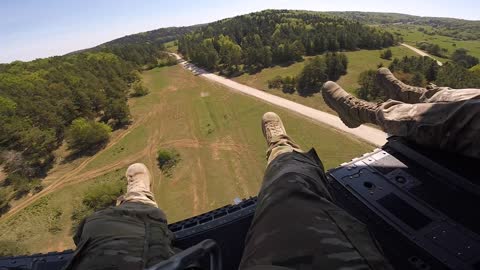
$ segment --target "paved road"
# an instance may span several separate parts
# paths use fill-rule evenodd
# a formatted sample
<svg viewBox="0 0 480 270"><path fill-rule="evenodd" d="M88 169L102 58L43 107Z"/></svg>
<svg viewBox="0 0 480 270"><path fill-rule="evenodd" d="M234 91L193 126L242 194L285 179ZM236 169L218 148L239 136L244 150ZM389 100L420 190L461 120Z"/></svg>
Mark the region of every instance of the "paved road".
<svg viewBox="0 0 480 270"><path fill-rule="evenodd" d="M441 66L443 65L443 63L437 60L432 56L421 50L407 44L403 43L399 44L413 51L422 56L426 56L431 58L435 60L436 60L438 65Z"/></svg>
<svg viewBox="0 0 480 270"><path fill-rule="evenodd" d="M236 82L226 78L208 72L184 60L179 55L174 54L177 59L182 66L197 75L207 79L226 86L235 91L258 98L259 99L294 112L318 122L328 125L336 129L353 135L368 142L377 146L380 146L386 143L387 134L382 131L368 126L363 125L357 128L351 129L344 125L342 121L337 116L285 99L265 92Z"/></svg>

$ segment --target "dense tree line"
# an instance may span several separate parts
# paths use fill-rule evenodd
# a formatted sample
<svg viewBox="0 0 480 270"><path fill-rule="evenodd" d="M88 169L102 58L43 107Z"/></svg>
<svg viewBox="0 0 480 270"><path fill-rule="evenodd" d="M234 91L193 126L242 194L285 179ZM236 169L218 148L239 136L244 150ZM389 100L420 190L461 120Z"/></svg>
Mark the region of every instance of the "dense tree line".
<svg viewBox="0 0 480 270"><path fill-rule="evenodd" d="M436 85L459 89L464 88L480 88L480 68L473 68L470 70L452 61L447 62L442 66L438 66L435 60L428 57L417 57L413 56L400 59L395 58L390 65L389 68L397 78L406 83L411 85L424 87L431 82ZM378 85L375 78L376 70L369 70L360 74L358 81L360 88L356 91L359 97L367 100L376 101L384 100L385 96L382 90Z"/></svg>
<svg viewBox="0 0 480 270"><path fill-rule="evenodd" d="M228 74L239 71L239 67L243 66L245 71L257 71L272 64L281 64L301 60L303 55L315 55L330 51L365 49L377 49L392 46L398 41L391 33L373 27L369 27L357 22L313 12L308 12L277 10L267 10L265 11L231 18L212 23L184 36L179 39L179 51L195 63L211 70L218 70Z"/></svg>
<svg viewBox="0 0 480 270"><path fill-rule="evenodd" d="M448 36L460 40L480 40L480 34L479 30L480 26L480 21L474 21L451 18L429 17L423 17L411 15L395 13L365 12L348 11L346 12L325 12L325 14L330 14L353 20L361 21L361 23L372 24L376 25L381 24L387 25L391 24L395 24L395 26L402 25L402 24L407 25L430 26L433 30L428 33Z"/></svg>
<svg viewBox="0 0 480 270"><path fill-rule="evenodd" d="M469 55L467 50L462 48L458 48L451 56L451 60L465 68L470 68L478 64L479 64L479 59L476 57Z"/></svg>
<svg viewBox="0 0 480 270"><path fill-rule="evenodd" d="M147 44L143 45L136 44L123 46L117 45L89 51L25 62L16 61L9 64L0 65L0 161L8 174L7 183L21 183L42 177L50 167L54 158L52 153L70 133L69 144L74 151L81 151L96 145L100 146L107 140L110 127L117 128L127 125L130 121L130 113L127 104L127 97L132 88L138 90L140 77L138 71L158 62L158 57L165 57L160 52L161 46ZM89 130L78 128L82 124L93 128ZM98 120L105 124L93 124ZM68 128L73 123L72 128Z"/></svg>
<svg viewBox="0 0 480 270"><path fill-rule="evenodd" d="M324 83L329 80L335 81L347 72L348 60L345 54L341 53L328 53L323 57L317 56L308 61L304 66L301 72L295 77L288 76L284 77L278 76L268 82L268 87L273 88L282 89L283 92L288 93L293 93L296 91L303 96L307 96L319 92Z"/></svg>

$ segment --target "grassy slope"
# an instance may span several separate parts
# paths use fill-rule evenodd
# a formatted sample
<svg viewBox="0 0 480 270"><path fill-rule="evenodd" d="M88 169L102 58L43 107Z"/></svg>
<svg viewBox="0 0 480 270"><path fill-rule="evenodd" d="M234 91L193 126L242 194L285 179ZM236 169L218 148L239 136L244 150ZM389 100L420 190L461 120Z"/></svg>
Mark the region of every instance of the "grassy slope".
<svg viewBox="0 0 480 270"><path fill-rule="evenodd" d="M273 89L268 89L268 81L278 75L283 76L295 76L300 72L304 65L305 61L304 62L296 63L286 67L277 66L265 69L258 73L252 75L244 74L238 77L234 78L235 81L263 90L276 95L281 96L314 108L333 113L333 112L325 103L320 94L316 94L310 97L302 97L296 94L284 94L281 90ZM341 77L337 83L338 83L348 91L353 93L359 86L357 82L358 77L361 72L370 69L376 69L379 63L383 63L384 66L388 66L391 61L382 59L380 57L381 50L359 50L361 51L350 52L346 52L349 61L347 74ZM417 54L402 46L398 46L391 48L394 57L400 58L404 56L412 56Z"/></svg>
<svg viewBox="0 0 480 270"><path fill-rule="evenodd" d="M388 26L389 30L392 31L397 32L402 34L405 43L415 46L416 42L422 41L426 41L430 43L437 44L442 48L447 49L449 54L453 53L457 48L464 48L468 50L470 54L476 57L480 58L480 41L463 41L452 39L454 38L438 35L428 35L424 33L417 30L420 26L431 32L433 27L427 26L421 26L403 25L401 26ZM444 61L448 59L436 57L441 61ZM453 46L454 43L457 46Z"/></svg>
<svg viewBox="0 0 480 270"><path fill-rule="evenodd" d="M246 197L256 195L265 169L265 153L266 147L260 128L260 117L265 111L274 110L282 116L289 132L304 147L314 146L328 169L374 148L370 145L328 128L314 123L246 96L235 93L221 86L197 77L177 66L151 70L144 74L145 83L151 90L150 95L130 100L130 106L135 123L126 131L117 131L113 139L116 143L92 158L83 159L54 170L55 174L51 176L51 182L86 159L89 163L68 180L77 181L63 187L37 201L9 220L0 220L0 240L15 240L20 247L27 252L44 252L74 247L69 233L71 225L70 218L73 208L80 203L82 195L89 186L104 181L122 181L124 172L129 163L144 161L151 169L154 180L154 192L160 205L166 212L171 223L230 203L236 197ZM156 166L155 155L158 148L177 148L182 159L175 169L171 178L164 177Z"/></svg>

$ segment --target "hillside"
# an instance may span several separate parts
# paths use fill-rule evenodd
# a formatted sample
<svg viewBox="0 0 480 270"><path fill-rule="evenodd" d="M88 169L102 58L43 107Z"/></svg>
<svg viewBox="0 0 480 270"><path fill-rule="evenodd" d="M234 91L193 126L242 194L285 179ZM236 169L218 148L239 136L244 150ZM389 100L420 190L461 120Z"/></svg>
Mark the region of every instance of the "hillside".
<svg viewBox="0 0 480 270"><path fill-rule="evenodd" d="M420 86L435 81L447 86L480 87L479 65L465 67L452 60L440 69L430 58L419 58L410 50L397 44L402 40L412 45L425 41L448 48L446 57L451 57L455 49L466 48L471 55L480 56L480 35L479 22L445 18L429 18L393 13L292 11L286 10L266 10L201 25L163 28L119 38L92 48L57 57L0 65L0 208L0 253L44 252L72 248L71 231L79 219L95 209L84 209L89 196L108 191L107 206L125 187L124 171L129 164L144 161L152 170L155 195L172 222L195 215L229 203L236 197L247 197L256 195L265 167L265 144L259 125L262 114L270 110L278 112L284 120L290 135L307 150L311 145L316 148L326 167L330 168L372 149L371 145L328 127L316 124L299 116L205 80L175 65L177 61L166 51L182 53L185 58L221 75L230 76L237 81L309 106L331 112L318 93L323 82L328 79L334 79L352 94L362 87L358 79L361 74L381 66L394 66L407 80L415 75ZM314 91L302 96L296 83L304 68L313 59L324 66L318 74L327 73L327 67L341 73L315 80ZM159 149L178 154L178 162L171 171L160 170L156 159ZM292 84L290 89L269 89L269 81L279 76ZM426 66L431 67L434 76L427 81ZM381 58L387 48L394 57Z"/></svg>
<svg viewBox="0 0 480 270"><path fill-rule="evenodd" d="M74 247L70 235L73 210L81 208L83 199L87 191L107 183L121 184L126 167L133 162L144 162L151 168L154 180L154 191L159 204L166 212L171 222L192 216L232 202L235 197L243 198L256 195L263 176L266 146L260 127L260 120L263 113L272 109L281 115L291 136L306 149L312 146L316 148L326 167L330 168L374 148L349 136L254 99L234 92L196 76L178 66L152 69L143 74L145 84L151 90L150 94L129 101L133 122L129 128L115 131L110 144L96 155L60 164L52 170L44 183L46 192L40 193L43 197L33 200L28 207L9 218L0 220L0 244L9 243L20 248L17 253L30 252L43 252ZM157 149L173 149L178 151L181 159L171 176L164 175L157 167L156 156Z"/></svg>
<svg viewBox="0 0 480 270"><path fill-rule="evenodd" d="M451 37L457 40L480 40L480 21L475 21L452 18L430 17L424 17L404 14L394 13L364 12L325 12L328 14L361 22L367 24L376 25L380 24L387 25L406 25L427 26L433 28L432 33L435 34Z"/></svg>

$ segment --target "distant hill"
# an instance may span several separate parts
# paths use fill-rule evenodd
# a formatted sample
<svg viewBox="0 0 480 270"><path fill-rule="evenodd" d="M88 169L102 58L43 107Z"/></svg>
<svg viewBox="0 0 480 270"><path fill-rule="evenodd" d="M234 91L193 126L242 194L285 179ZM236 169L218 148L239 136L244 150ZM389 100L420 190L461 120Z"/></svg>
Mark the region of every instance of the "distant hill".
<svg viewBox="0 0 480 270"><path fill-rule="evenodd" d="M284 9L284 12L311 14L321 14L340 17L346 19L357 21L361 23L372 25L381 24L402 24L427 25L435 28L435 30L439 35L443 35L455 38L461 40L480 40L480 21L466 20L453 18L431 17L424 17L398 13L368 12L359 12L355 11L341 12L324 12L293 10L288 11ZM107 42L96 47L103 47L111 45L137 44L148 43L164 43L174 40L183 35L199 29L205 26L231 19L224 19L217 22L181 27L174 27L162 28L150 31L130 35ZM259 14L266 11L262 11L249 14L247 15ZM246 16L242 15L237 17Z"/></svg>
<svg viewBox="0 0 480 270"><path fill-rule="evenodd" d="M327 14L338 16L344 18L358 21L362 23L371 24L410 24L422 26L426 25L434 28L436 33L437 34L452 37L461 40L480 40L480 21L466 20L453 18L431 17L424 17L404 14L394 13L364 12L324 12Z"/></svg>
<svg viewBox="0 0 480 270"><path fill-rule="evenodd" d="M205 25L203 24L196 25L181 27L174 27L162 28L150 31L129 35L104 43L96 47L105 47L113 45L125 45L150 43L151 44L159 44L164 43L175 40L179 37L185 34L193 31Z"/></svg>

